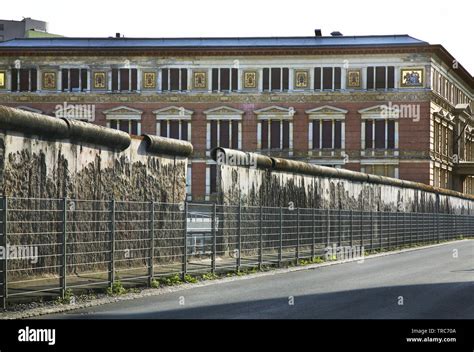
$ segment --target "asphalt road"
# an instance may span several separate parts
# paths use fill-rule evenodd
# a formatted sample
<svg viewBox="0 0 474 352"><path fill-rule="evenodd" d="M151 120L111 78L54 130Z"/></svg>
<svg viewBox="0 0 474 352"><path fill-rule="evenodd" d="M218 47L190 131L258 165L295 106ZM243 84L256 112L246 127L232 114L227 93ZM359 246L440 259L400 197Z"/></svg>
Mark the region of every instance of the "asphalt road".
<svg viewBox="0 0 474 352"><path fill-rule="evenodd" d="M99 319L138 318L142 319L197 318L329 318L369 319L373 318L396 319L474 319L474 240L470 240L365 260L363 264L353 262L294 272L290 272L193 288L166 294L109 304L102 306L72 311L63 314L45 316L41 318L70 319Z"/></svg>

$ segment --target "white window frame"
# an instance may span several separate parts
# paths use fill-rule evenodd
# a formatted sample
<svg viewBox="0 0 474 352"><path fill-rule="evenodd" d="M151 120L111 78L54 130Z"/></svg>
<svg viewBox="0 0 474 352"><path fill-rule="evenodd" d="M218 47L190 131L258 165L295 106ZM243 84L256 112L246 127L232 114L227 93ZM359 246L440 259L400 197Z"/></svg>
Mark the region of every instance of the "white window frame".
<svg viewBox="0 0 474 352"><path fill-rule="evenodd" d="M347 112L349 111L328 105L304 111L308 116L309 123L308 132L308 154L311 156L321 156L328 153L328 149L321 149L322 141L322 125L323 121L332 121L332 144L333 148L329 151L331 156L341 156L345 150L345 120ZM336 150L334 149L335 141L335 121L341 121L341 144L340 155L336 155ZM316 149L313 149L313 127L314 123L320 123L320 134L319 138L320 144L320 148Z"/></svg>
<svg viewBox="0 0 474 352"><path fill-rule="evenodd" d="M187 141L191 143L191 135L192 137L191 129L192 123L191 125L192 116L194 112L183 107L172 106L152 111L155 115L156 125L156 135L159 136L161 135L161 121L167 121L167 127L168 129L166 135L169 139L170 133L170 121L179 121L179 139L181 140L182 132L181 134L182 123L188 123L187 137Z"/></svg>
<svg viewBox="0 0 474 352"><path fill-rule="evenodd" d="M261 69L261 91L264 92L286 92L283 88L283 72L285 68L288 69L288 91L291 91L291 83L290 79L291 73L291 68L288 66L266 66ZM274 90L270 87L272 87L272 77L271 70L274 69L280 69L280 89L278 90ZM269 70L268 90L263 90L263 72L264 68Z"/></svg>
<svg viewBox="0 0 474 352"><path fill-rule="evenodd" d="M371 107L362 109L358 111L361 116L361 156L375 156L376 153L380 153L380 150L376 150L373 148L369 150L366 149L366 140L365 136L366 122L367 120L374 121L372 132L372 140L375 145L375 120L385 120L385 130L384 155L385 157L394 156L399 156L399 118L392 113L388 112L388 116L384 116L382 113L382 109L384 109L384 105L377 105ZM394 132L394 149L387 149L388 141L388 121L395 121Z"/></svg>
<svg viewBox="0 0 474 352"><path fill-rule="evenodd" d="M107 125L110 129L110 121L115 120L119 122L117 130L120 130L120 124L128 122L129 132L127 133L131 134L131 121L137 121L137 135L141 135L141 122L143 111L125 106L120 106L114 108L103 111L106 116Z"/></svg>
<svg viewBox="0 0 474 352"><path fill-rule="evenodd" d="M242 149L242 116L244 113L244 111L226 106L221 106L215 108L209 109L203 112L206 116L206 155L210 157L211 141L211 121L217 121L217 144L219 147L220 129L220 122L223 121L238 121L238 150ZM232 123L229 123L229 144L232 145Z"/></svg>
<svg viewBox="0 0 474 352"><path fill-rule="evenodd" d="M283 152L283 121L289 121L289 147L288 151L290 156L293 155L293 117L295 113L294 108L288 108L277 106L272 106L261 109L253 111L257 116L257 150L262 151L270 151L271 135L271 121L280 121L280 145L279 150ZM268 139L266 148L262 148L262 121L268 121Z"/></svg>
<svg viewBox="0 0 474 352"><path fill-rule="evenodd" d="M190 82L191 73L190 69L186 69L185 67L167 67L159 70L159 91L162 92L185 92L189 91L188 86L189 88L191 80ZM172 69L178 69L179 71L179 89L176 91L171 90L171 76L169 70L171 70ZM168 70L168 88L167 90L163 90L163 72L164 70ZM187 70L187 82L186 87L182 87L182 70Z"/></svg>

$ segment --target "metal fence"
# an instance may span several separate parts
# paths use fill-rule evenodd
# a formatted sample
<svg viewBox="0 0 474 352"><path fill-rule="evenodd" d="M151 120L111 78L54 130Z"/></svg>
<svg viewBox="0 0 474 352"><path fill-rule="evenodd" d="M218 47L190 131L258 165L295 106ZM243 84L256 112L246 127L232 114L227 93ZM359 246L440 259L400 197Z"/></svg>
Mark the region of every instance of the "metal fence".
<svg viewBox="0 0 474 352"><path fill-rule="evenodd" d="M474 235L474 216L433 213L413 213L354 211L350 210L239 206L188 203L176 204L149 202L99 201L92 200L13 198L2 197L1 202L1 248L10 255L7 261L2 256L0 272L0 305L6 306L7 301L50 295L64 295L67 289L102 287L109 287L118 279L122 282L142 281L150 284L154 279L166 276L241 270L247 267L259 267L311 259L325 255L328 247L364 247L364 251L387 250L418 244L434 243Z"/></svg>

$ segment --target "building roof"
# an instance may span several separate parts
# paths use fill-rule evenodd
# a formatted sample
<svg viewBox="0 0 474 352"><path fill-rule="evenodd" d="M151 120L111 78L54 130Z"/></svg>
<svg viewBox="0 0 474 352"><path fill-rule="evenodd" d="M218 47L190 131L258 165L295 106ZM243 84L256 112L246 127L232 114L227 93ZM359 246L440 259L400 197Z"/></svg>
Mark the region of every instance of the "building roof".
<svg viewBox="0 0 474 352"><path fill-rule="evenodd" d="M301 50L309 53L317 51L317 54L353 53L362 54L367 51L400 52L427 52L439 56L442 61L451 66L455 59L442 45L433 45L405 34L402 35L343 36L277 37L223 37L193 38L188 37L176 38L139 38L111 37L107 38L91 37L86 38L76 37L44 38L19 38L0 42L0 53L14 55L47 54L73 55L79 52L106 55L118 51L121 55L140 52L161 53L170 52L174 55L178 54L204 54L228 52L234 54L249 53L268 54L272 55L277 51L281 54L298 54ZM472 91L474 85L474 78L461 64L456 72L467 83Z"/></svg>
<svg viewBox="0 0 474 352"><path fill-rule="evenodd" d="M417 39L407 35L381 35L379 36L359 36L303 37L265 37L189 38L79 38L24 38L14 39L0 43L0 48L43 48L47 49L58 48L82 48L86 49L99 48L120 48L124 49L129 48L235 48L239 47L246 48L286 47L290 48L301 47L309 48L326 47L355 46L355 47L366 46L419 45L425 45L429 43Z"/></svg>

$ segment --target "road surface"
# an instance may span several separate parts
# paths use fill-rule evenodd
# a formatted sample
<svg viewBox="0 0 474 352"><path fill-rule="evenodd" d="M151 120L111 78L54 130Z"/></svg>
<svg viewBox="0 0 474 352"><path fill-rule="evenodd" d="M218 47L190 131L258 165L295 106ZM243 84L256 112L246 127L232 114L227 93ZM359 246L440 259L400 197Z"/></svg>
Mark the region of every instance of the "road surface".
<svg viewBox="0 0 474 352"><path fill-rule="evenodd" d="M352 262L293 272L287 272L260 277L196 287L175 292L73 311L67 313L44 316L40 318L71 319L98 319L137 318L142 319L199 318L215 319L225 318L242 319L265 318L330 318L369 319L373 318L398 319L474 319L474 240L470 240L369 259L361 263Z"/></svg>

